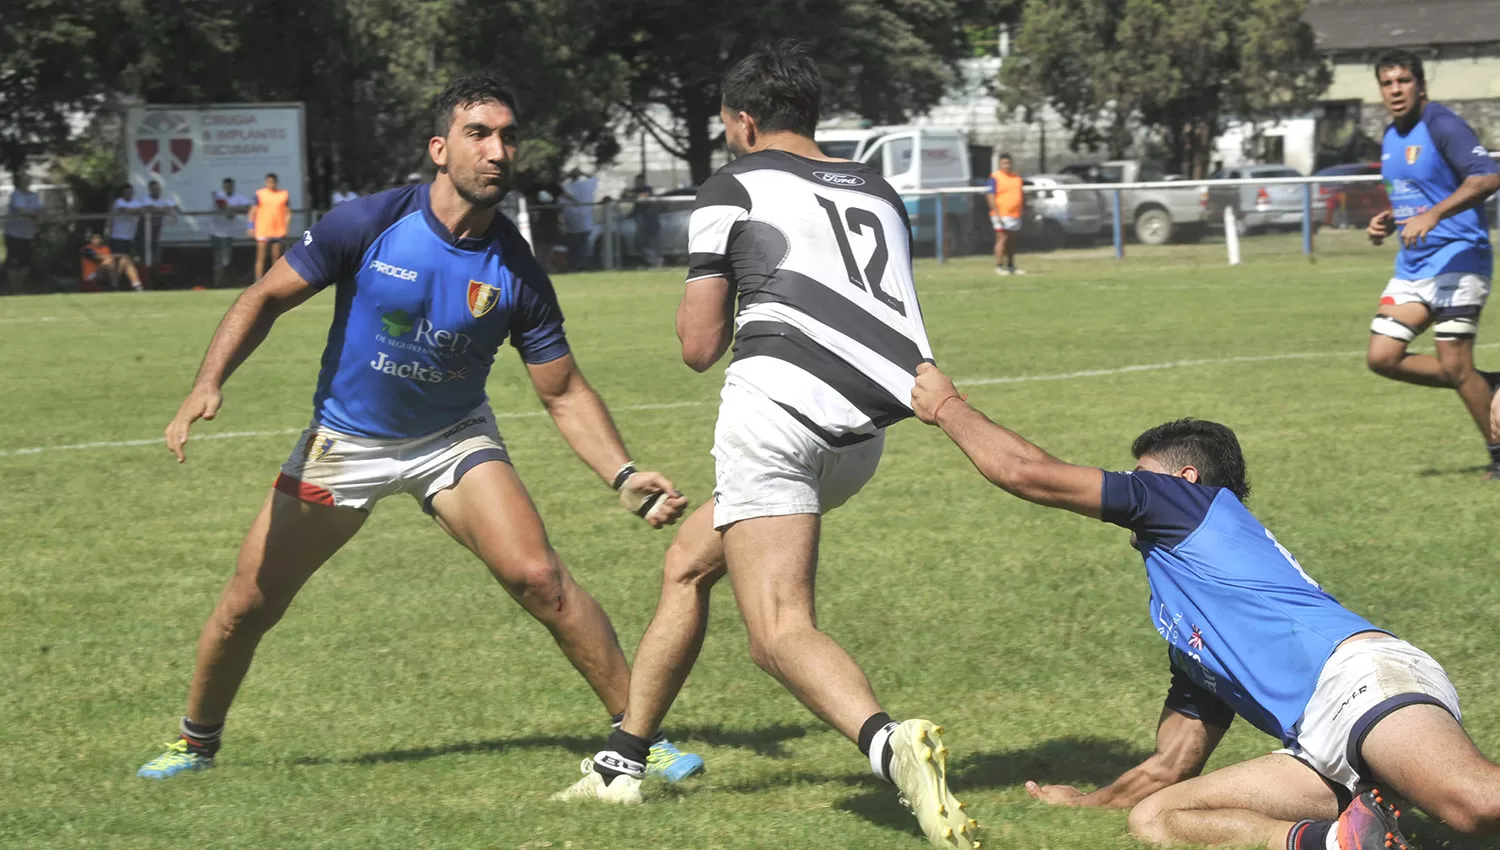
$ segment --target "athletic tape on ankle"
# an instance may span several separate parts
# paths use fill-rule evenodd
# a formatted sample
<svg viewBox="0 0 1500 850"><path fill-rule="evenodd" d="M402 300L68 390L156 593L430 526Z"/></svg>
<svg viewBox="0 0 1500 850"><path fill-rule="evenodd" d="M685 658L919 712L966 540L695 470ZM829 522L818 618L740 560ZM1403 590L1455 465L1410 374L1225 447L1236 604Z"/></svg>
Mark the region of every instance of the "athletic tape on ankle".
<svg viewBox="0 0 1500 850"><path fill-rule="evenodd" d="M596 753L593 760L596 767L601 767L616 773L628 775L639 778L643 776L645 771L645 764L627 758L616 752L607 750Z"/></svg>
<svg viewBox="0 0 1500 850"><path fill-rule="evenodd" d="M892 781L888 773L886 755L889 749L889 738L894 731L899 728L899 723L891 722L876 732L871 742L869 753L869 758L872 771L875 775L888 781Z"/></svg>

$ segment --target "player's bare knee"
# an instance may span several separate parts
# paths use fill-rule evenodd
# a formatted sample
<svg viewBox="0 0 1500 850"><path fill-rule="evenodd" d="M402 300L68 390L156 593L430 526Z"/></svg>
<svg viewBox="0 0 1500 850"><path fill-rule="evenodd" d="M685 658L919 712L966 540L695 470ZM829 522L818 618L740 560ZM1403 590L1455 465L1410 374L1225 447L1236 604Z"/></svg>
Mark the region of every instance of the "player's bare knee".
<svg viewBox="0 0 1500 850"><path fill-rule="evenodd" d="M775 676L779 668L779 662L785 637L784 633L773 625L768 625L758 628L747 624L749 650L752 661L764 671Z"/></svg>
<svg viewBox="0 0 1500 850"><path fill-rule="evenodd" d="M1367 355L1367 366L1370 371L1385 377L1392 377L1398 373L1400 364L1405 355L1404 349L1396 349L1372 345Z"/></svg>
<svg viewBox="0 0 1500 850"><path fill-rule="evenodd" d="M238 587L232 585L226 590L215 611L214 622L226 638L241 636L260 636L279 622L288 605L271 602L257 587Z"/></svg>
<svg viewBox="0 0 1500 850"><path fill-rule="evenodd" d="M1133 806L1127 818L1127 826L1131 835L1145 843L1160 845L1170 843L1163 825L1167 812L1161 803L1152 796Z"/></svg>
<svg viewBox="0 0 1500 850"><path fill-rule="evenodd" d="M1440 359L1440 366L1443 378L1451 387L1458 388L1475 372L1473 364L1466 359L1451 360L1447 359Z"/></svg>
<svg viewBox="0 0 1500 850"><path fill-rule="evenodd" d="M1477 785L1467 785L1452 789L1451 793L1441 800L1428 805L1429 812L1455 830L1470 835L1490 835L1500 833L1500 797Z"/></svg>
<svg viewBox="0 0 1500 850"><path fill-rule="evenodd" d="M567 582L561 563L550 555L530 559L495 572L497 577L507 590L531 612L539 616L562 611L566 602Z"/></svg>
<svg viewBox="0 0 1500 850"><path fill-rule="evenodd" d="M687 586L697 589L707 589L717 582L725 573L725 566L722 560L712 560L704 558L700 552L678 540L672 543L666 555L664 566L664 581L669 585Z"/></svg>

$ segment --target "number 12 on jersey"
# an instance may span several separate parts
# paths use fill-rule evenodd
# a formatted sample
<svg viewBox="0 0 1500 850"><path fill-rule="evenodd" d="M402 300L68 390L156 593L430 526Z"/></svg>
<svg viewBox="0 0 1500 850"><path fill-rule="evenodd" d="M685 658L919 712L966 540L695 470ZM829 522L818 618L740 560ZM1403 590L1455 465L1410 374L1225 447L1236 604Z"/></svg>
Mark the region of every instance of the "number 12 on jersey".
<svg viewBox="0 0 1500 850"><path fill-rule="evenodd" d="M826 212L833 230L851 284L862 290L868 290L875 298L904 317L907 311L900 299L885 292L881 285L889 258L889 252L884 229L877 215L868 209L850 206L842 221L838 207L834 202L820 195L815 195L818 203ZM862 235L867 226L875 238L875 249L863 269L859 268L847 234ZM846 232L844 220L848 223Z"/></svg>

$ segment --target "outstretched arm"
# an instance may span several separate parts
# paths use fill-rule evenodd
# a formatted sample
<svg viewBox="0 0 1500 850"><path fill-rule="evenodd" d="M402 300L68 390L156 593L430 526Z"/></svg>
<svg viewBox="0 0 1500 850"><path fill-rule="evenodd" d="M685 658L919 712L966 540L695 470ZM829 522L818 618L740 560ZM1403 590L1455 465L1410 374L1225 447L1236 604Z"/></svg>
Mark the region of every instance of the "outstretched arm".
<svg viewBox="0 0 1500 850"><path fill-rule="evenodd" d="M988 480L1010 493L1031 502L1070 510L1094 518L1101 516L1103 472L1097 468L1072 465L1059 460L1015 433L993 422L966 402L946 375L931 364L920 364L912 396L912 406L920 421L940 426Z"/></svg>
<svg viewBox="0 0 1500 850"><path fill-rule="evenodd" d="M1090 793L1084 793L1073 787L1056 785L1041 786L1034 782L1026 782L1026 789L1033 798L1052 804L1082 807L1129 808L1160 790L1199 775L1213 751L1227 731L1227 727L1219 727L1188 716L1170 708L1163 708L1157 731L1156 749L1145 761L1124 773L1113 782Z"/></svg>
<svg viewBox="0 0 1500 850"><path fill-rule="evenodd" d="M616 487L616 477L630 460L622 439L603 401L587 382L572 354L568 353L548 362L526 366L533 385L560 433L580 459L608 484ZM654 527L673 524L688 503L668 479L655 472L637 472L619 484L623 496L635 496L639 500L656 493L667 493L664 505L652 509L645 519Z"/></svg>
<svg viewBox="0 0 1500 850"><path fill-rule="evenodd" d="M192 423L200 419L214 419L222 403L221 387L267 336L276 319L283 313L303 303L317 291L284 259L279 261L258 281L246 289L229 308L217 329L205 355L190 393L165 431L166 444L180 463L185 462L184 448Z"/></svg>

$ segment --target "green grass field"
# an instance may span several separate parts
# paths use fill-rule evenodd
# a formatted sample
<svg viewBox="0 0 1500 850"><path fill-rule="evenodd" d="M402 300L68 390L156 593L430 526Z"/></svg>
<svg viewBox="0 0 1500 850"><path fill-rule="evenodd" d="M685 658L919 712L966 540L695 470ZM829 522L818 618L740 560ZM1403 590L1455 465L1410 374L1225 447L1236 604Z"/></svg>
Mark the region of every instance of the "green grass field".
<svg viewBox="0 0 1500 850"><path fill-rule="evenodd" d="M172 735L183 705L197 632L230 569L240 539L307 415L332 300L324 295L285 319L229 386L219 421L201 424L183 467L159 444L230 292L0 298L0 541L0 847L860 848L924 847L911 818L855 751L752 665L727 582L720 588L704 655L668 721L672 736L709 759L710 773L676 788L651 785L651 804L629 812L548 803L608 732L602 710L541 629L407 498L384 502L363 532L315 578L265 644L232 713L218 769L157 784L132 775ZM1103 251L1024 257L1032 276L996 279L982 258L917 268L927 325L940 362L991 416L1071 461L1128 469L1130 440L1145 427L1186 415L1222 420L1238 430L1250 460L1254 510L1323 585L1351 607L1432 652L1454 677L1479 746L1500 756L1500 669L1493 658L1500 594L1493 540L1498 492L1477 480L1484 447L1453 394L1393 384L1365 371L1360 352L1391 255L1333 233L1316 265L1301 257L1296 237L1248 240L1245 266L1225 268L1220 247L1135 248L1123 263ZM1132 848L1123 812L1055 810L1029 800L1023 781L1103 784L1147 754L1168 676L1164 646L1149 623L1142 565L1120 529L1022 503L987 485L942 434L910 421L892 429L882 470L866 491L826 522L820 588L820 623L860 660L893 715L931 717L947 726L954 781L995 848ZM710 496L717 374L695 376L679 362L672 325L679 271L572 276L558 281L575 353L612 408L636 459L665 471L697 502ZM630 517L570 453L540 409L513 354L504 351L489 388L513 454L563 558L610 612L630 653L653 610L668 537ZM1210 765L1216 767L1274 750L1275 742L1239 722ZM1408 831L1420 847L1492 848L1412 817ZM1495 367L1500 351L1483 348L1479 362Z"/></svg>

